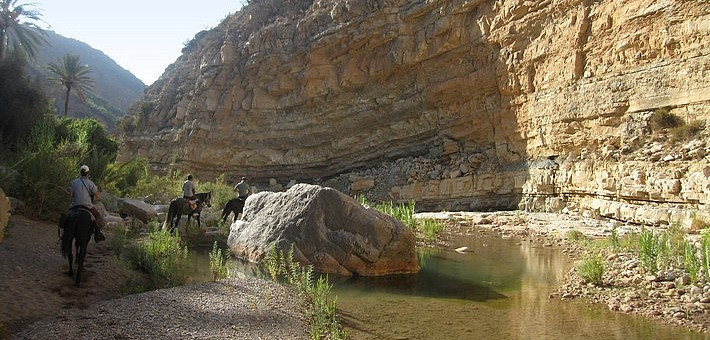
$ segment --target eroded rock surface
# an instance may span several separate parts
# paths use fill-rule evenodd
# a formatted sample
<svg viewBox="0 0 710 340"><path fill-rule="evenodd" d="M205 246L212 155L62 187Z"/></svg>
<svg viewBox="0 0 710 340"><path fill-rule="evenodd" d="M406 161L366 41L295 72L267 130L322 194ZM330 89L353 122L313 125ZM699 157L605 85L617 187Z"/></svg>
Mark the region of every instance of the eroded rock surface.
<svg viewBox="0 0 710 340"><path fill-rule="evenodd" d="M312 264L317 271L345 275L377 276L391 274L414 273L419 270L415 249L415 238L412 232L398 220L372 209L366 209L355 200L331 188L305 184L297 184L285 192L263 192L250 196L245 206L243 219L232 224L228 242L229 247L236 256L256 262L263 260L273 247L279 252L288 253L292 244L294 259L304 264Z"/></svg>
<svg viewBox="0 0 710 340"><path fill-rule="evenodd" d="M688 221L693 211L708 215L708 128L688 140L674 141L669 131L652 131L648 122L653 114L664 110L689 123L710 121L710 4L706 1L657 0L605 1L561 0L533 1L503 0L435 0L431 1L337 0L308 1L268 0L251 3L212 30L201 32L184 48L184 53L145 94L124 124L126 139L120 150L121 160L143 155L160 168L176 167L206 177L247 175L255 182L325 179L347 193L383 193L380 198L415 199L426 210L521 208L552 211L565 208L642 223L667 223L670 218ZM363 173L362 169L377 169L384 163L398 164L405 163L386 175Z"/></svg>

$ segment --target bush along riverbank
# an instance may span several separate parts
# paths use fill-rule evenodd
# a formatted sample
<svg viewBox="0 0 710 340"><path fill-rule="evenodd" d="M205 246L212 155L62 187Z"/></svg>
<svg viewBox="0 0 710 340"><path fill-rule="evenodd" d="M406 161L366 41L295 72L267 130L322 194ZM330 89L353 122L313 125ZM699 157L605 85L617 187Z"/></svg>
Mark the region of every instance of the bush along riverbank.
<svg viewBox="0 0 710 340"><path fill-rule="evenodd" d="M592 302L606 304L610 310L628 313L636 313L685 326L698 331L707 332L710 319L708 313L710 306L710 233L690 234L676 222L663 229L640 228L621 235L617 226L612 227L607 238L589 238L577 235L571 230L566 239L573 244L567 247L577 260L576 266L568 273L564 284L558 290L556 295L563 299L581 298ZM699 222L706 228L707 222Z"/></svg>

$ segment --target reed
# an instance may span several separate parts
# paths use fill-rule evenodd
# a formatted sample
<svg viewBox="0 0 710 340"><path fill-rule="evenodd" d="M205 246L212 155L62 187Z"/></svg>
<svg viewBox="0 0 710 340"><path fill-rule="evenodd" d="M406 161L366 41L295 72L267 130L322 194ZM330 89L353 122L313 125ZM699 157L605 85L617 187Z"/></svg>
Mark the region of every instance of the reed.
<svg viewBox="0 0 710 340"><path fill-rule="evenodd" d="M697 283L701 267L701 262L697 255L697 250L695 246L690 242L685 241L684 244L684 267L690 276L691 282L693 284Z"/></svg>
<svg viewBox="0 0 710 340"><path fill-rule="evenodd" d="M328 281L327 276L319 276L318 280L313 281L313 265L304 266L293 259L294 248L292 244L286 255L272 248L265 260L266 268L274 281L282 279L295 288L302 300L306 305L312 321L310 333L311 339L346 339L346 335L342 328L336 314L337 307L336 298L329 302L328 298L331 294L332 285Z"/></svg>
<svg viewBox="0 0 710 340"><path fill-rule="evenodd" d="M227 278L229 275L229 270L227 265L227 261L229 257L229 254L223 254L222 249L218 247L217 241L214 241L212 249L209 255L209 263L213 281L217 282L216 281Z"/></svg>
<svg viewBox="0 0 710 340"><path fill-rule="evenodd" d="M659 237L652 231L643 227L638 239L639 245L639 257L643 268L650 273L654 273L658 271L658 260L661 249L659 242Z"/></svg>

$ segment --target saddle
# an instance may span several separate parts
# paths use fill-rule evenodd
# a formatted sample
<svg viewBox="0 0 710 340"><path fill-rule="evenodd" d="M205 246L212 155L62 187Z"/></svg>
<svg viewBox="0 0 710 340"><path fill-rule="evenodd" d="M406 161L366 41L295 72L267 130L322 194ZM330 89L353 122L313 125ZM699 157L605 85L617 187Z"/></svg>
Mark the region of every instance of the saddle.
<svg viewBox="0 0 710 340"><path fill-rule="evenodd" d="M191 200L187 199L187 201L189 205L191 210L193 210L193 211L197 209L197 200Z"/></svg>

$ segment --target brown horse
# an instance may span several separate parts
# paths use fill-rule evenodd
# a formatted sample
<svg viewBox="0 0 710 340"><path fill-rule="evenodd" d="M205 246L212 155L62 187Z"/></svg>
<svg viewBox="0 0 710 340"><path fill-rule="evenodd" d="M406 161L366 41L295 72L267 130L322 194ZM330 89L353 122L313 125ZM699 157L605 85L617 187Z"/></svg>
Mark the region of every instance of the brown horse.
<svg viewBox="0 0 710 340"><path fill-rule="evenodd" d="M178 225L182 215L188 215L188 225L193 215L196 215L197 225L198 223L198 229L201 228L200 223L200 216L203 206L211 207L211 192L196 193L196 206L193 210L187 199L180 197L171 201L165 223L166 227L169 224L171 234Z"/></svg>
<svg viewBox="0 0 710 340"><path fill-rule="evenodd" d="M84 266L84 260L86 256L89 241L94 231L94 226L90 211L82 208L71 209L64 217L63 215L60 221L60 226L63 230L61 238L61 246L62 255L68 260L69 268L67 275L71 277L74 273L73 268L74 256L72 247L76 247L77 272L76 270L75 286L79 286Z"/></svg>
<svg viewBox="0 0 710 340"><path fill-rule="evenodd" d="M245 200L238 198L233 198L227 202L222 212L221 220L225 222L230 213L234 213L233 222L237 220L239 214L243 212L243 209L245 205Z"/></svg>

